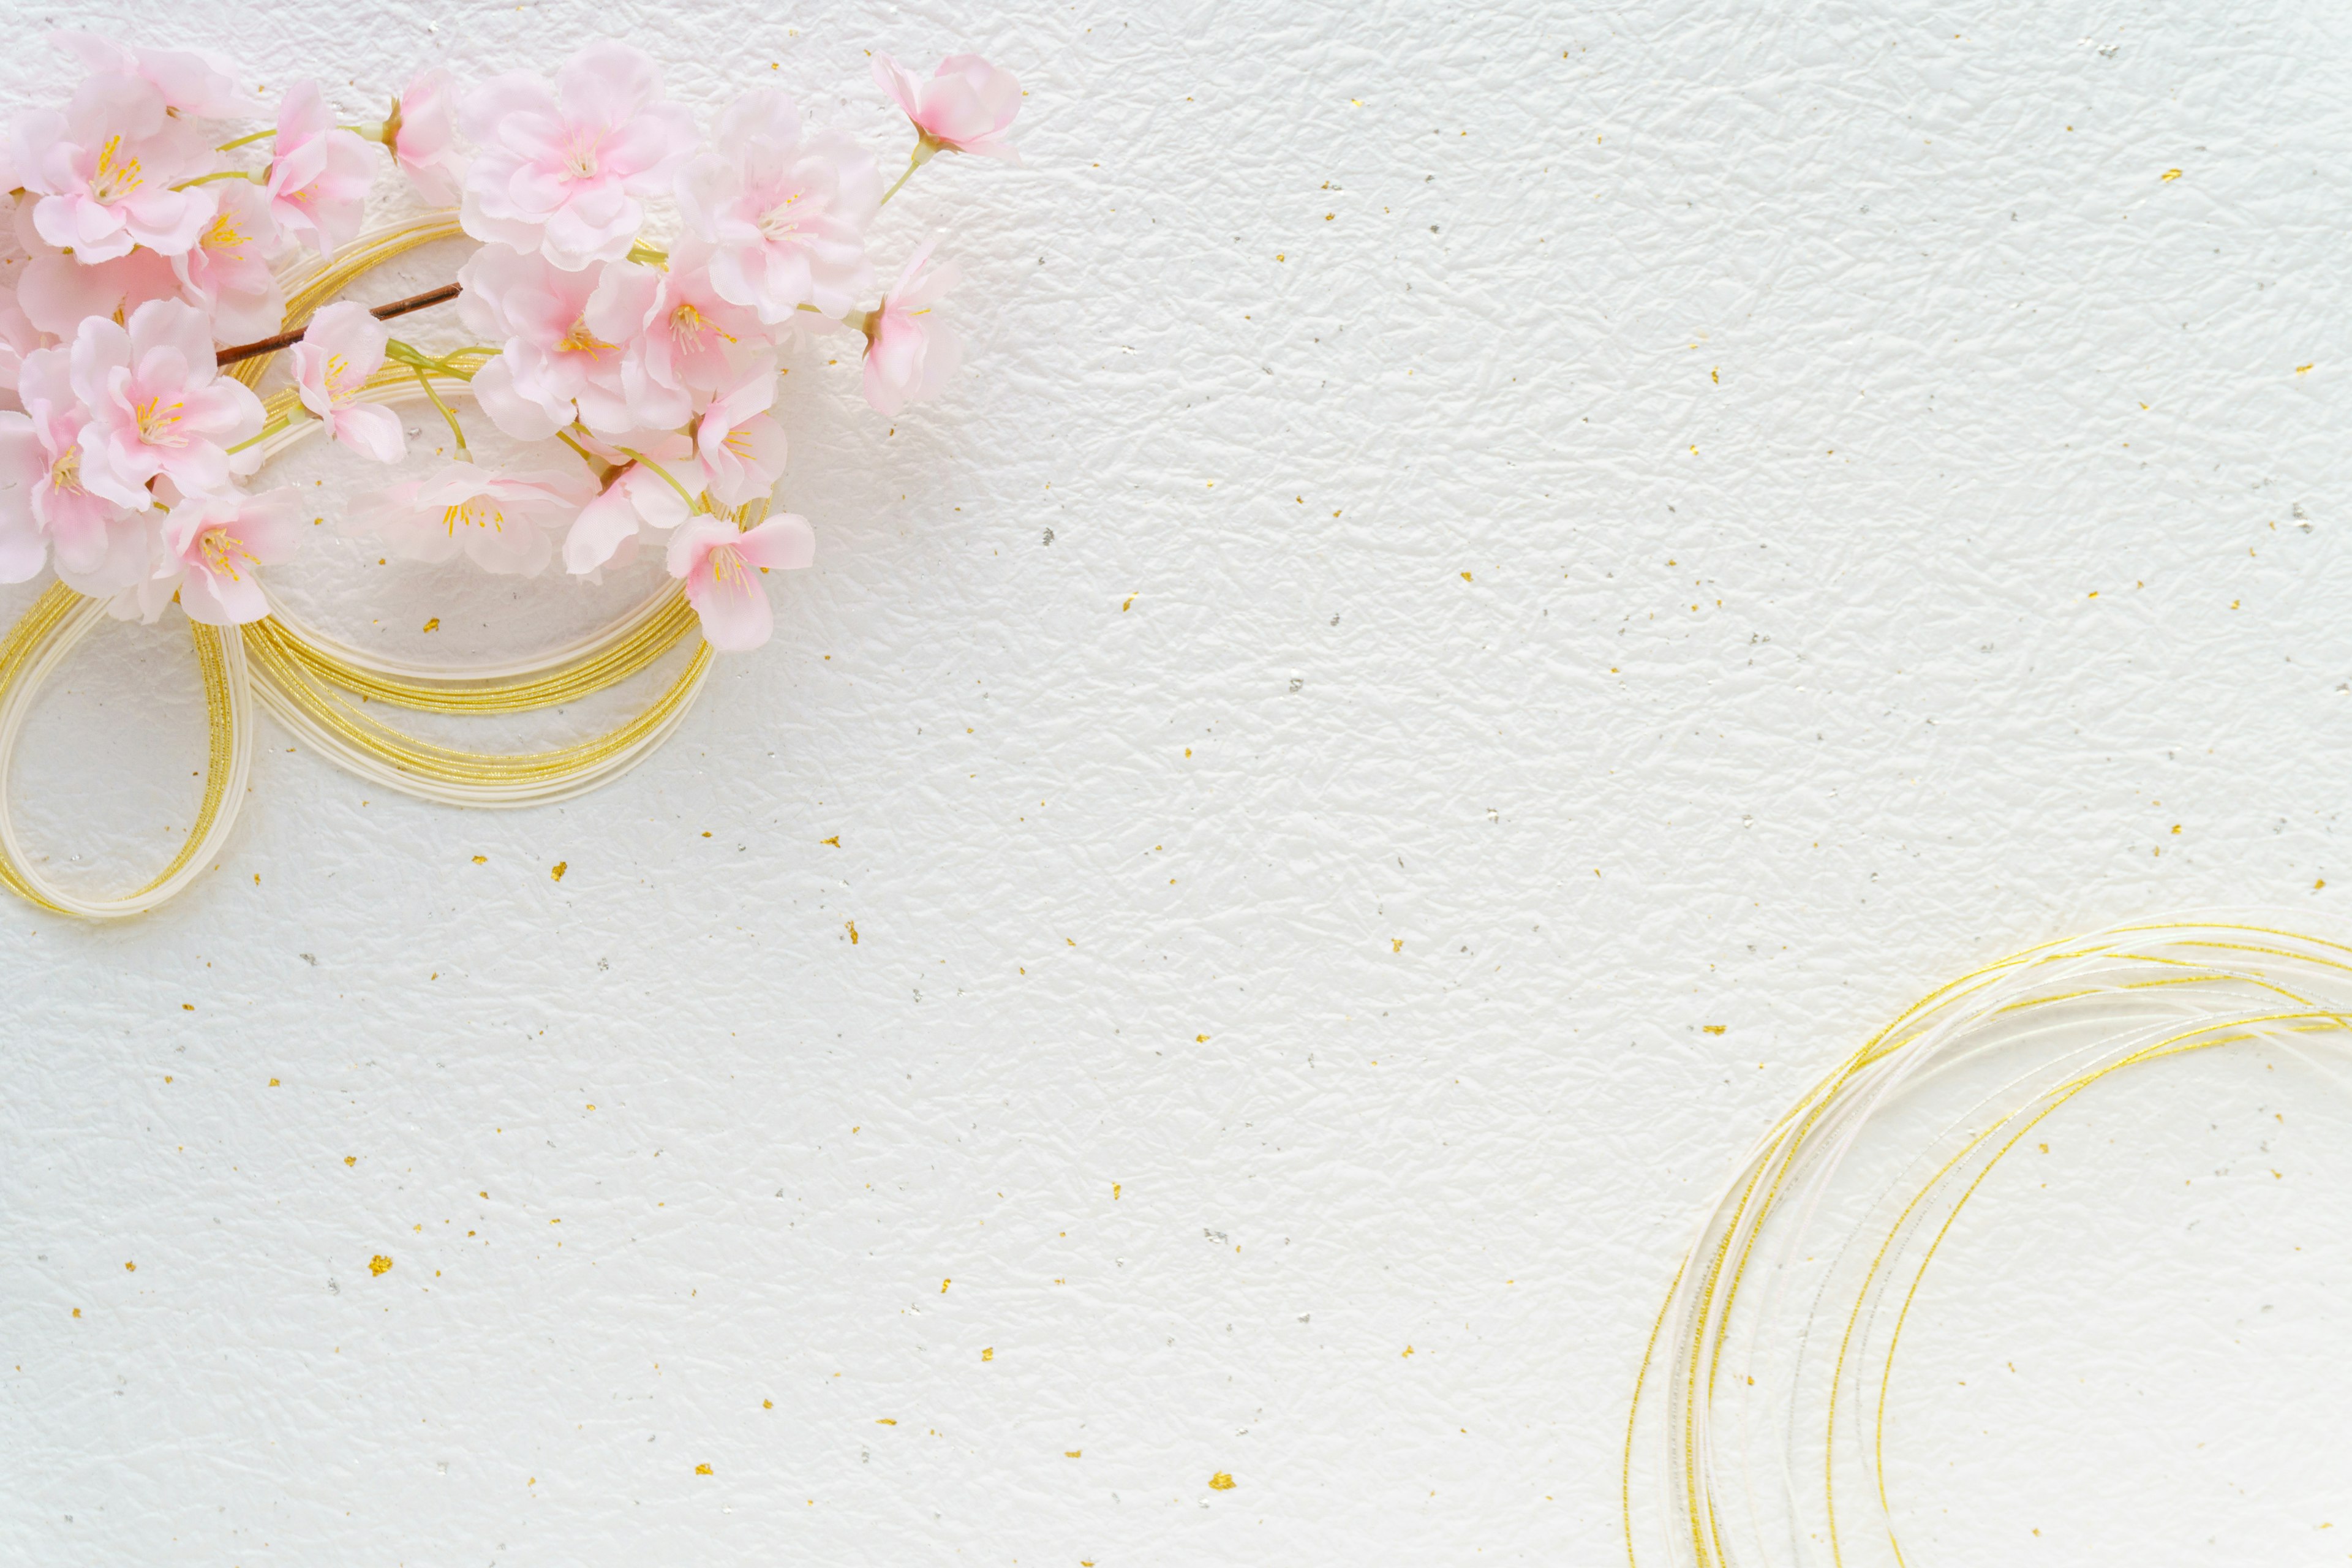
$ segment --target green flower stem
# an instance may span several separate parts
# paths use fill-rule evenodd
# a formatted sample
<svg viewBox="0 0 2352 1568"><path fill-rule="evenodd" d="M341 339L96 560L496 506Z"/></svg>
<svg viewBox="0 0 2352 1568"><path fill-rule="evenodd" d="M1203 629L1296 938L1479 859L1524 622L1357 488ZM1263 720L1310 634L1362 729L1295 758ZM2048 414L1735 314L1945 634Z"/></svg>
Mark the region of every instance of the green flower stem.
<svg viewBox="0 0 2352 1568"><path fill-rule="evenodd" d="M242 179L257 184L264 183L265 177L262 174L243 171L231 170L217 172L188 180L170 187L175 191L226 179Z"/></svg>
<svg viewBox="0 0 2352 1568"><path fill-rule="evenodd" d="M286 415L270 421L253 437L226 449L227 454L233 455L254 446L288 428L292 416Z"/></svg>
<svg viewBox="0 0 2352 1568"><path fill-rule="evenodd" d="M444 417L452 432L458 458L471 463L472 458L460 422L453 410L434 388L425 367L412 364L411 368L428 399Z"/></svg>
<svg viewBox="0 0 2352 1568"><path fill-rule="evenodd" d="M698 513L706 510L704 503L684 489L682 485L658 463L630 448L625 447L617 448L635 462L650 469L666 481L687 503L690 512Z"/></svg>
<svg viewBox="0 0 2352 1568"><path fill-rule="evenodd" d="M919 132L919 142L911 155L907 169L884 195L877 205L887 205L915 172L931 158L940 149L940 144L925 134Z"/></svg>

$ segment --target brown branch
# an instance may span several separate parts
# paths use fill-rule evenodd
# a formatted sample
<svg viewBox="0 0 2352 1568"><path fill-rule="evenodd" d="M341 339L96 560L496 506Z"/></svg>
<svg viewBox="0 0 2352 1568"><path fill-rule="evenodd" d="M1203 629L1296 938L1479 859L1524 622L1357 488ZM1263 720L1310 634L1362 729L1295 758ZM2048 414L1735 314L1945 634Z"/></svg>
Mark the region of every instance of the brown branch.
<svg viewBox="0 0 2352 1568"><path fill-rule="evenodd" d="M371 309L371 314L379 320L388 320L454 300L461 293L460 284L453 282L436 289ZM257 341L216 351L216 365L224 366L281 350L301 340L304 329L297 329Z"/></svg>

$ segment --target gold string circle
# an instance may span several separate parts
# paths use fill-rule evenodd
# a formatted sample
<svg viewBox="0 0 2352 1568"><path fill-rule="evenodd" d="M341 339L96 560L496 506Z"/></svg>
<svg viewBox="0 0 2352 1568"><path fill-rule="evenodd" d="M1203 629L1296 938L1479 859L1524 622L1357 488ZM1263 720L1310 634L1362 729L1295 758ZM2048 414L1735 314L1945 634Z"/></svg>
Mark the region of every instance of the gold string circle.
<svg viewBox="0 0 2352 1568"><path fill-rule="evenodd" d="M1663 1563L1711 1568L1815 1561L1792 1555L1797 1539L1822 1542L1833 1568L1872 1560L1905 1563L1889 1486L1885 1437L1889 1391L1904 1330L1937 1251L1993 1170L2035 1126L2116 1072L2200 1051L2252 1042L2299 1056L2310 1046L2352 1047L2352 948L2253 919L2135 924L2025 951L1974 972L1920 1000L1804 1094L1746 1154L1707 1214L1675 1275L1643 1354L1625 1430L1620 1500L1629 1568ZM1825 1236L1812 1226L1859 1139L1917 1110L1930 1087L1995 1077L1874 1200L1863 1223ZM1811 1281L1813 1302L1793 1341L1774 1311L1780 1295ZM1850 1486L1856 1472L1868 1483L1859 1510Z"/></svg>

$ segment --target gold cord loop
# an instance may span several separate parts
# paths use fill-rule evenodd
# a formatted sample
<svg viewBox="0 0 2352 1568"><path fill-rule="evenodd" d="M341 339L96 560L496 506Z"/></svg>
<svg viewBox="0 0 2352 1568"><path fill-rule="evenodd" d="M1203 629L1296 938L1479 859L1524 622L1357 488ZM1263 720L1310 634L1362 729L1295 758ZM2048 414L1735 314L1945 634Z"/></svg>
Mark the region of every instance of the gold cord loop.
<svg viewBox="0 0 2352 1568"><path fill-rule="evenodd" d="M549 710L602 691L646 670L694 630L698 618L679 588L671 584L583 645L515 665L429 672L367 655L274 614L242 628L191 625L207 700L210 742L204 802L181 851L156 879L126 898L90 900L57 888L30 869L6 813L6 763L39 683L104 615L104 605L54 584L0 642L0 882L46 910L99 919L135 914L163 901L193 880L230 826L246 784L255 700L331 761L370 782L432 801L480 807L514 807L565 799L603 784L641 760L684 719L709 670L711 648L700 645L649 706L606 733L542 752L513 753L475 752L413 737L362 712L353 700L442 714L485 717ZM456 214L439 214L362 237L325 265L289 279L285 326L295 328L365 272L418 247L462 234ZM370 379L365 395L386 403L425 395L410 367L389 364ZM222 373L254 387L275 358L275 352L240 361ZM299 421L260 445L265 462L307 435L312 422ZM281 391L265 401L270 418L294 412L295 395ZM740 527L757 521L766 507L758 502L737 512Z"/></svg>

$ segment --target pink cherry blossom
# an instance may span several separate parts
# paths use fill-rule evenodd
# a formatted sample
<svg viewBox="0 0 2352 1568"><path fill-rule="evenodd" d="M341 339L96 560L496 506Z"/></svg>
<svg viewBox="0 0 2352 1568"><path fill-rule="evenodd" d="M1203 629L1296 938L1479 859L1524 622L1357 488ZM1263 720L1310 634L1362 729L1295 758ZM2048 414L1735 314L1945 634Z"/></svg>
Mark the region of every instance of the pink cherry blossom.
<svg viewBox="0 0 2352 1568"><path fill-rule="evenodd" d="M501 353L474 375L473 393L485 414L518 439L544 439L576 418L594 429L614 432L674 426L685 420L690 407L683 391L656 383L648 373L642 341L660 289L661 274L650 267L629 262L595 263L578 270L565 270L541 256L521 254L503 245L487 245L460 269L460 310L469 329L501 342Z"/></svg>
<svg viewBox="0 0 2352 1568"><path fill-rule="evenodd" d="M688 501L671 482L640 461L622 468L596 499L583 507L567 533L562 549L563 565L572 574L597 577L604 566L625 566L635 559L638 543L646 528L673 529L689 517ZM664 468L675 479L678 468L665 463Z"/></svg>
<svg viewBox="0 0 2352 1568"><path fill-rule="evenodd" d="M161 534L163 560L155 575L158 585L174 587L189 619L206 625L245 624L266 616L270 611L255 568L281 562L292 556L306 529L301 494L292 487L281 487L257 494L233 493L189 498L173 508L163 521Z"/></svg>
<svg viewBox="0 0 2352 1568"><path fill-rule="evenodd" d="M97 554L86 570L70 563L59 552L54 563L57 577L67 586L86 596L108 600L108 612L117 619L138 617L152 622L170 601L169 590L158 594L152 579L160 549L156 512L122 512L109 520L96 541Z"/></svg>
<svg viewBox="0 0 2352 1568"><path fill-rule="evenodd" d="M766 412L772 405L777 384L772 372L756 371L709 404L697 426L696 447L708 492L717 502L731 508L771 494L787 462L787 441L782 427Z"/></svg>
<svg viewBox="0 0 2352 1568"><path fill-rule="evenodd" d="M761 366L772 375L775 363L770 348L779 330L761 323L755 313L719 296L709 277L708 246L689 240L671 253L643 342L646 373L661 385L691 392L711 393Z"/></svg>
<svg viewBox="0 0 2352 1568"><path fill-rule="evenodd" d="M386 405L359 400L369 377L383 364L389 333L362 304L342 300L320 309L289 354L302 405L326 424L331 438L378 462L393 462L406 455L405 437L399 416Z"/></svg>
<svg viewBox="0 0 2352 1568"><path fill-rule="evenodd" d="M125 319L148 300L179 298L182 285L173 260L143 247L107 261L84 266L70 255L49 248L34 237L38 248L24 264L17 291L18 305L34 328L54 339L72 338L83 319L93 316Z"/></svg>
<svg viewBox="0 0 2352 1568"><path fill-rule="evenodd" d="M259 399L241 383L217 375L210 327L201 312L178 300L153 300L140 306L126 327L104 318L84 319L69 348L70 385L90 420L83 431L80 482L90 491L129 507L143 509L151 502L145 486L156 476L167 477L185 494L205 493L225 488L231 471L226 447L257 434L265 418Z"/></svg>
<svg viewBox="0 0 2352 1568"><path fill-rule="evenodd" d="M181 297L210 315L215 341L227 345L275 335L283 326L286 297L270 264L281 245L269 197L261 187L237 180L218 186L219 208L193 247L170 262L181 281Z"/></svg>
<svg viewBox="0 0 2352 1568"><path fill-rule="evenodd" d="M336 126L315 81L303 80L289 92L280 106L267 185L273 216L288 236L308 245L322 255L346 243L359 232L374 169L364 141L354 132Z"/></svg>
<svg viewBox="0 0 2352 1568"><path fill-rule="evenodd" d="M110 531L133 515L122 506L83 488L81 439L89 417L70 385L68 350L55 347L26 354L18 383L25 413L0 416L0 516L12 538L21 539L27 522L36 535L54 544L61 572L100 573L114 548Z"/></svg>
<svg viewBox="0 0 2352 1568"><path fill-rule="evenodd" d="M677 163L689 153L696 137L691 113L682 106L660 101L659 72L650 58L625 45L604 40L580 50L559 72L553 91L537 76L509 72L483 84L467 97L459 110L459 126L481 149L465 177L462 219L467 234L528 253L542 253L558 267L572 270L625 257L644 223L640 198L664 191Z"/></svg>
<svg viewBox="0 0 2352 1568"><path fill-rule="evenodd" d="M131 76L143 79L157 88L169 110L201 118L222 118L240 110L234 67L226 60L207 51L132 48L87 31L52 31L49 40L75 56L90 73Z"/></svg>
<svg viewBox="0 0 2352 1568"><path fill-rule="evenodd" d="M1016 78L975 55L961 55L946 58L928 81L898 66L887 55L877 53L874 62L875 77L913 122L925 145L1020 163L1017 148L1002 138L1018 113L1022 97Z"/></svg>
<svg viewBox="0 0 2352 1568"><path fill-rule="evenodd" d="M452 79L446 70L436 66L419 74L398 99L384 134L395 161L421 199L436 207L457 205L467 165L456 150Z"/></svg>
<svg viewBox="0 0 2352 1568"><path fill-rule="evenodd" d="M734 522L707 514L693 517L672 532L667 559L670 576L685 579L685 594L700 618L703 638L717 651L747 651L766 643L772 631L772 608L757 574L770 570L805 568L814 559L814 533L805 518L789 513L774 517L746 531L739 531Z"/></svg>
<svg viewBox="0 0 2352 1568"><path fill-rule="evenodd" d="M47 471L47 459L26 416L18 411L0 412L0 584L22 583L37 575L47 563L47 542L30 501L31 489Z"/></svg>
<svg viewBox="0 0 2352 1568"><path fill-rule="evenodd" d="M838 318L871 281L864 234L879 204L880 183L872 156L840 136L822 136L803 142L798 111L782 89L761 87L740 97L719 120L716 139L721 152L705 153L681 172L677 197L689 233L709 245L711 282L721 298L754 310L765 323L782 322L803 302Z"/></svg>
<svg viewBox="0 0 2352 1568"><path fill-rule="evenodd" d="M532 576L543 569L551 556L550 531L571 519L589 498L593 489L581 476L564 472L514 473L483 468L466 461L449 461L427 478L394 485L355 511L355 520L373 528L393 549L406 558L429 562L449 561L462 552L486 571Z"/></svg>
<svg viewBox="0 0 2352 1568"><path fill-rule="evenodd" d="M162 91L142 78L108 73L83 80L65 110L37 110L19 118L13 128L10 163L26 190L38 194L32 217L41 239L89 263L121 257L138 244L167 256L187 250L214 212L215 195L206 186L174 190L174 184L204 172L211 159L205 135L192 121L169 115Z"/></svg>
<svg viewBox="0 0 2352 1568"><path fill-rule="evenodd" d="M925 266L936 242L925 244L908 262L896 286L864 321L868 344L864 362L864 390L870 405L884 415L895 414L907 404L936 395L961 361L959 341L930 314L935 302L952 286L957 275L953 262L947 263L925 275Z"/></svg>
<svg viewBox="0 0 2352 1568"><path fill-rule="evenodd" d="M25 356L45 346L45 338L25 314L14 289L0 288L0 408L22 408L16 390ZM12 269L21 276L22 267Z"/></svg>

